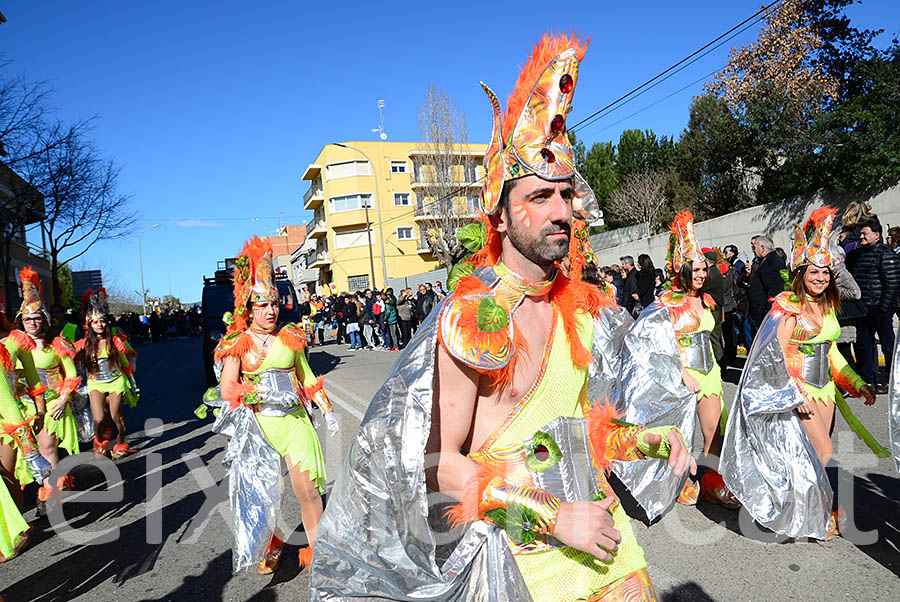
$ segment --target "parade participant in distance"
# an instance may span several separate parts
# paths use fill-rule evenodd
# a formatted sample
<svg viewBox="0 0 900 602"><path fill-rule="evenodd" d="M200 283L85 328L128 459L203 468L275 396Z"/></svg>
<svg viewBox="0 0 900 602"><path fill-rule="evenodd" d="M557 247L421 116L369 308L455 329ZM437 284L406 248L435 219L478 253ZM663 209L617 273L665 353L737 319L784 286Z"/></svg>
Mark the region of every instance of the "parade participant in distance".
<svg viewBox="0 0 900 602"><path fill-rule="evenodd" d="M757 523L786 536L830 539L839 532L839 511L833 509L833 493L824 470L834 452L830 436L837 404L853 430L881 455L887 455L849 411L840 389L864 398L867 406L876 402L872 391L847 363L834 344L840 333L836 315L840 310L839 293L830 268L832 261L828 242L836 209L825 207L812 213L803 229L795 226L792 266L791 291L778 294L751 348L737 391L733 411L728 421L721 464L724 480Z"/></svg>
<svg viewBox="0 0 900 602"><path fill-rule="evenodd" d="M710 337L715 325L711 310L716 304L705 291L708 272L707 262L694 235L693 218L688 211L677 213L672 225L666 266L672 279L672 287L646 309L625 338L622 353L618 402L628 421L652 425L676 421L689 442L693 438L695 413L699 418L704 441L706 471L701 482L704 499L733 509L740 505L729 493L716 469L722 446L720 423L723 410L721 371L715 359ZM669 508L674 500L691 505L696 503L700 489L696 482L676 477L665 463L649 460L614 466L616 473L633 494L652 520Z"/></svg>
<svg viewBox="0 0 900 602"><path fill-rule="evenodd" d="M125 441L124 404L133 407L137 401L138 391L134 378L133 351L122 332L110 327L107 295L105 289L101 287L95 292L89 289L82 298L86 336L78 342L77 347L82 356L87 379L87 386L94 423L94 433L93 450L96 455L107 455L113 429L117 440L110 454L115 460L135 452ZM105 428L108 410L112 429Z"/></svg>
<svg viewBox="0 0 900 602"><path fill-rule="evenodd" d="M300 504L302 523L310 545L299 550L301 566L309 564L323 507L321 498L326 478L323 452L312 419L312 403L319 405L331 434L337 433L338 423L328 398L309 366L304 352L308 341L302 327L290 323L278 328L279 296L275 283L272 246L255 236L244 247L234 265L234 323L216 348L215 359L222 362L220 391L225 403L212 429L230 436L228 454L235 539L233 567L236 572L256 562L259 573L266 574L277 570L283 546L283 536L276 530L275 519L282 502L281 457L286 459L294 492Z"/></svg>
<svg viewBox="0 0 900 602"><path fill-rule="evenodd" d="M43 303L41 286L37 273L27 266L20 273L23 301L17 318L19 327L33 341L32 355L35 367L41 382L46 388L43 395L46 405L46 412L42 417L42 424L37 436L40 452L54 469L59 460L59 448L66 450L69 455L79 453L77 428L69 402L71 395L81 383L74 364L75 348L72 343L60 336L50 341L49 328L49 315ZM37 405L31 397L24 399L27 416L38 416ZM70 474L59 478L57 487L70 490L74 484ZM41 499L44 492L39 492L39 514L43 510L41 506L45 500ZM24 380L24 369L20 363L18 367L20 378Z"/></svg>
<svg viewBox="0 0 900 602"><path fill-rule="evenodd" d="M434 308L370 405L320 525L310 584L310 600L352 599L483 600L618 600L627 594L655 601L642 550L634 538L627 515L611 492L603 471L613 461L649 457L667 458L682 473L693 463L676 428L651 429L617 422L613 407L603 404L612 392L619 344L631 318L595 287L578 279L583 258L570 258L568 278L556 266L580 246L570 243L574 213L589 223L596 215L596 199L575 168L565 125L585 44L574 37L546 36L538 43L519 77L502 123L498 98L486 87L494 113L494 131L484 161L487 174L482 197L486 245L471 258L478 270L459 279L453 293ZM449 534L440 526L441 507L430 507L436 490L457 502L449 508L450 523L466 526Z"/></svg>

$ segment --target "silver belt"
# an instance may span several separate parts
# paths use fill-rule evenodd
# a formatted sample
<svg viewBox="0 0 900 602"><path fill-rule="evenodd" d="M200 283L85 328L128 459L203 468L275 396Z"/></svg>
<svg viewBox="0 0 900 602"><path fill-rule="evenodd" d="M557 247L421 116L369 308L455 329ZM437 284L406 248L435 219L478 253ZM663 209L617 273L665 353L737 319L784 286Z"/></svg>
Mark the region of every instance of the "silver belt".
<svg viewBox="0 0 900 602"><path fill-rule="evenodd" d="M302 408L302 403L295 386L295 381L291 378L292 370L280 369L271 369L262 372L254 378L254 384L258 395L257 414L272 416L284 416Z"/></svg>
<svg viewBox="0 0 900 602"><path fill-rule="evenodd" d="M803 362L802 375L804 382L818 388L822 388L830 382L831 378L831 370L828 355L831 345L831 341L819 343L800 343L800 351Z"/></svg>
<svg viewBox="0 0 900 602"><path fill-rule="evenodd" d="M114 375L110 369L109 358L97 358L97 370L92 376L92 380L103 383L114 381L119 375L117 371Z"/></svg>
<svg viewBox="0 0 900 602"><path fill-rule="evenodd" d="M36 369L39 379L43 385L49 388L53 388L50 382L50 371L45 369Z"/></svg>
<svg viewBox="0 0 900 602"><path fill-rule="evenodd" d="M686 367L696 370L704 374L708 373L713 367L713 358L710 340L710 331L699 331L682 335L679 341L679 345L683 350L683 355Z"/></svg>

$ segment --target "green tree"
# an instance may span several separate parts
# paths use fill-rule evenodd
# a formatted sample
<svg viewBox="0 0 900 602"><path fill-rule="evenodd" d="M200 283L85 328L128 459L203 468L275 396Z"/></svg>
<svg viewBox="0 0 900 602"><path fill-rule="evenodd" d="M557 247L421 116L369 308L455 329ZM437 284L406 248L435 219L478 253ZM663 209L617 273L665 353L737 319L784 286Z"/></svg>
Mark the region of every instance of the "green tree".
<svg viewBox="0 0 900 602"><path fill-rule="evenodd" d="M73 284L72 271L68 264L63 264L59 266L58 275L59 285L61 289L61 299L60 303L64 308L76 311L80 311L80 300L76 299L74 295L74 288ZM51 294L50 299L56 298L55 295Z"/></svg>
<svg viewBox="0 0 900 602"><path fill-rule="evenodd" d="M629 174L647 172L664 171L670 167L674 159L675 153L675 143L667 137L658 138L652 130L632 130L623 131L616 149L617 155L615 169L618 180L622 182Z"/></svg>
<svg viewBox="0 0 900 602"><path fill-rule="evenodd" d="M708 94L695 98L690 108L689 122L678 143L676 165L677 177L673 193L675 205L692 208L702 219L725 214L753 204L752 188L758 177L752 170L746 167L745 155L750 154L747 132L724 101L712 95Z"/></svg>

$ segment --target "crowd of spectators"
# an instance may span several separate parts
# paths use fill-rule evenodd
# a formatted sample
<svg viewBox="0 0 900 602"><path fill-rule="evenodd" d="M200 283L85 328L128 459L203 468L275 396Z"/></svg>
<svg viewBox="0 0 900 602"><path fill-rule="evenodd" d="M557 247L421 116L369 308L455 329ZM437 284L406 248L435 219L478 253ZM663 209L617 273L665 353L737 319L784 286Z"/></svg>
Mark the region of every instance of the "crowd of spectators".
<svg viewBox="0 0 900 602"><path fill-rule="evenodd" d="M407 345L418 327L446 294L440 282L420 284L416 289L404 288L397 293L390 287L380 291L370 289L337 295L313 295L301 301L300 314L314 344L341 343L350 345L350 350L377 350L398 351Z"/></svg>
<svg viewBox="0 0 900 602"><path fill-rule="evenodd" d="M894 347L894 316L900 316L900 227L891 227L886 233L878 217L866 202L854 202L841 214L838 240L831 246L835 264L832 271L841 296L842 309L838 319L842 329L838 347L863 378L879 395L886 392L887 380L884 372L877 369L878 346L889 367ZM776 247L769 236L762 234L749 240L750 255L732 243L721 249L703 249L709 271L705 290L715 301L716 327L712 335L714 355L721 366L737 366L738 347L748 350L776 295L786 289L788 262L786 250ZM631 256L622 256L619 264L600 268L604 280L613 287L617 302L636 317L667 287L666 276L661 269L656 268L648 255L642 254L636 260Z"/></svg>

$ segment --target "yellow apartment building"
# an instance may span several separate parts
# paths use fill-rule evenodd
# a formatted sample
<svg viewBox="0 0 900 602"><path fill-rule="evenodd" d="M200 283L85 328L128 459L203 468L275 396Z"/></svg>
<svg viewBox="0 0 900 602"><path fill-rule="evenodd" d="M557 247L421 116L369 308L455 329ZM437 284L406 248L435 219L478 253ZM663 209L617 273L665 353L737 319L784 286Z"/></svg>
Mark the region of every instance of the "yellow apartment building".
<svg viewBox="0 0 900 602"><path fill-rule="evenodd" d="M451 173L454 186L450 193L436 199L435 190L447 190L445 177L443 186L435 181L435 163L447 164L445 159L433 160L434 152L422 143L378 141L351 141L326 145L303 172L302 179L310 184L303 201L304 209L314 212L304 244L292 254L292 262L305 255L303 269L319 271L315 288L325 293L329 290L342 292L385 287L386 282L424 273L441 267L428 241L443 227L447 227L446 213L454 210L462 220L476 218L483 173L482 161L486 145L456 145L452 151L460 161L443 172Z"/></svg>

